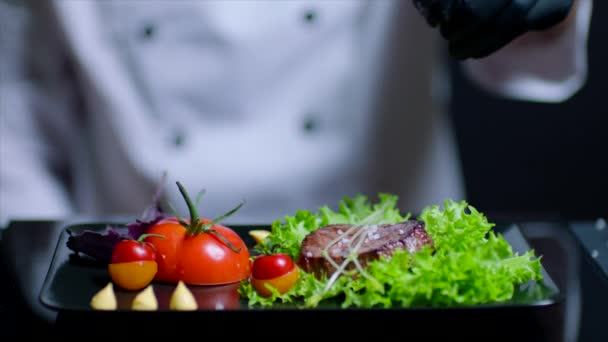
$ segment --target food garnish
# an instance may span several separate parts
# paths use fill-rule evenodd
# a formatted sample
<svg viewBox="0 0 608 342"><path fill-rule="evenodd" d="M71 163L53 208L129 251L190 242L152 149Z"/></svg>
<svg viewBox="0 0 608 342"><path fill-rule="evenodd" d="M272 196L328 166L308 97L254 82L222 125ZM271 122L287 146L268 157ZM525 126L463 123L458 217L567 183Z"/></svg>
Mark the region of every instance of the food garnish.
<svg viewBox="0 0 608 342"><path fill-rule="evenodd" d="M261 296L268 297L272 295L275 291L279 294L284 294L294 286L298 278L299 271L297 266L288 254L280 253L275 254L263 255L258 256L253 260L251 277L250 281L252 286Z"/></svg>
<svg viewBox="0 0 608 342"><path fill-rule="evenodd" d="M186 190L181 183L176 183L188 207L190 219L182 219L176 216L164 219L151 226L147 231L148 236L143 240L155 246L158 269L155 280L163 282L175 283L182 281L187 284L210 285L233 283L249 278L251 272L250 255L248 248L243 240L234 230L218 223L237 211L244 203L240 204L223 215L213 220L199 216L196 208L203 192L199 192L195 202L191 200Z"/></svg>
<svg viewBox="0 0 608 342"><path fill-rule="evenodd" d="M486 216L464 201L445 200L443 207L434 205L424 208L415 220L410 220L410 214L402 215L396 205L398 197L381 192L378 202L373 204L364 196L344 197L336 212L324 206L316 212L302 210L271 223L271 233L255 249L261 253L285 253L300 264L314 255L313 250L301 248L305 238L321 228L330 232L331 239L316 241L320 257L318 261L329 265L324 273L300 270L297 282L285 293L274 292L269 296L261 295L250 282L243 281L238 291L247 300L250 306L270 306L280 303L294 303L301 307L315 307L322 303L332 303L341 307L391 307L471 305L509 301L513 296L516 288L530 281L542 281L540 258L531 249L522 255L515 254L508 242L492 228L496 225L488 221ZM374 247L374 258L361 258L370 246ZM365 239L382 239L382 244L375 246ZM410 235L410 240L397 238L402 230L404 236ZM340 228L327 228L332 225L345 225Z"/></svg>
<svg viewBox="0 0 608 342"><path fill-rule="evenodd" d="M194 296L183 281L179 281L176 286L174 291L170 299L170 309L180 311L192 311L198 309L198 305Z"/></svg>
<svg viewBox="0 0 608 342"><path fill-rule="evenodd" d="M117 310L117 300L114 291L112 282L110 282L100 290L91 298L90 305L93 309L100 310Z"/></svg>
<svg viewBox="0 0 608 342"><path fill-rule="evenodd" d="M158 268L154 246L148 242L142 241L151 234L142 234L137 240L133 239L126 239L122 240L115 245L108 268L109 274L111 278L116 284L124 289L131 290L138 290L144 288L153 280ZM161 239L165 236L158 235L154 235Z"/></svg>
<svg viewBox="0 0 608 342"><path fill-rule="evenodd" d="M153 285L148 285L147 287L136 295L133 301L131 306L133 310L146 311L154 311L158 309L158 302L154 292Z"/></svg>

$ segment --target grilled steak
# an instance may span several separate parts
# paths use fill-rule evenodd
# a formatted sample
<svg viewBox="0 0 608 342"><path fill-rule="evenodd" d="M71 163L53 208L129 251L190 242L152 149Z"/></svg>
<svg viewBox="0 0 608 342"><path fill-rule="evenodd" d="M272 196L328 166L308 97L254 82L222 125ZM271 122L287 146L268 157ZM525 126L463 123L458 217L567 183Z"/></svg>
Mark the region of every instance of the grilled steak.
<svg viewBox="0 0 608 342"><path fill-rule="evenodd" d="M433 241L424 228L424 222L415 220L409 220L400 223L390 224L371 225L363 227L356 227L350 231L347 231L353 226L348 224L335 224L322 227L308 234L302 242L300 253L297 259L297 264L306 272L313 273L318 277L324 274L330 276L335 270L332 264L322 255L322 251L333 241L338 239L328 250L329 255L339 266L359 240L363 239L357 251L359 264L364 267L371 261L384 257L390 258L395 249L407 249L411 254L426 245L433 245ZM347 265L346 270L355 268L355 264L351 262ZM354 236L361 229L360 235Z"/></svg>

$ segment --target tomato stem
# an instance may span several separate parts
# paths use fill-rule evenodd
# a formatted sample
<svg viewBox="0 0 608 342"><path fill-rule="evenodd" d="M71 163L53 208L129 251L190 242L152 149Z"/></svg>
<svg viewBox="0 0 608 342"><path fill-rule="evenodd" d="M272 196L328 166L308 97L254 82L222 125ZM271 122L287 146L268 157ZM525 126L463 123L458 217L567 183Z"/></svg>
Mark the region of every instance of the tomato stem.
<svg viewBox="0 0 608 342"><path fill-rule="evenodd" d="M215 219L208 223L201 226L201 230L204 231L208 231L210 227L211 227L217 223L230 216L241 208L244 204L244 202L241 202L241 203L231 210Z"/></svg>
<svg viewBox="0 0 608 342"><path fill-rule="evenodd" d="M137 240L139 242L143 242L143 241L145 238L153 236L154 237L158 237L163 239L167 239L166 238L164 235L158 234L148 234L144 233L139 236Z"/></svg>
<svg viewBox="0 0 608 342"><path fill-rule="evenodd" d="M222 234L217 231L213 229L209 229L204 232L214 233L213 234L215 235L223 242L233 251L236 253L239 253L241 249L242 248L238 248L238 249L225 238Z"/></svg>
<svg viewBox="0 0 608 342"><path fill-rule="evenodd" d="M187 205L190 216L190 224L180 219L180 224L186 228L188 234L193 235L203 233L211 233L215 235L233 251L238 254L241 249L236 247L225 237L221 233L211 228L222 220L232 215L244 205L244 201L231 210L208 223L204 224L201 221L196 209L199 201L204 192L202 191L197 194L196 202L193 202L186 190L178 180L176 183Z"/></svg>
<svg viewBox="0 0 608 342"><path fill-rule="evenodd" d="M176 183L179 189L179 190L183 197L186 202L189 212L191 221L190 222L190 226L191 230L195 230L197 227L199 221L199 217L196 208L193 203L189 195L186 190L183 186L178 180ZM193 233L192 231L189 232Z"/></svg>

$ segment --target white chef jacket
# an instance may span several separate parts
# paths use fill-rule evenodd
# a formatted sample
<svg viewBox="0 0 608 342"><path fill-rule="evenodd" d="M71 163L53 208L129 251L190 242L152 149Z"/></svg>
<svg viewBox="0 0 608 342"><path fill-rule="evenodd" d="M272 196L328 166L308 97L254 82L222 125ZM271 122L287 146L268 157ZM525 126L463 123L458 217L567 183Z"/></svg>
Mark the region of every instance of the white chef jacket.
<svg viewBox="0 0 608 342"><path fill-rule="evenodd" d="M174 182L180 181L192 194L205 190L198 209L201 216L216 217L244 200L246 204L228 220L237 223L268 223L300 209L314 210L325 204L335 208L341 198L361 193L374 200L380 191L399 195L399 206L406 212L415 213L428 204L440 204L446 199L466 199L455 141L445 109L449 102L449 85L441 52L442 41L408 1L210 1L65 0L32 2L27 6L4 1L0 5L0 223L23 218L68 218L74 215L138 215L149 203L163 172L167 172L166 200L185 215L185 205ZM581 0L574 26L548 46L508 47L488 58L464 63L467 72L489 91L524 100L561 101L575 94L586 78L586 42L592 0Z"/></svg>

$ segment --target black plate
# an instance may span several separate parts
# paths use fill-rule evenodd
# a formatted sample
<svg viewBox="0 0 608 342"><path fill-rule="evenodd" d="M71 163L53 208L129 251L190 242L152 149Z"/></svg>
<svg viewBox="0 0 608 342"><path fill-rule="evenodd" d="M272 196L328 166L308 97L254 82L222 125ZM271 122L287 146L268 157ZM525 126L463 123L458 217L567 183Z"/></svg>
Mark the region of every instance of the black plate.
<svg viewBox="0 0 608 342"><path fill-rule="evenodd" d="M41 290L40 299L44 305L61 313L58 322L73 326L77 323L80 328L106 320L139 322L134 324L149 324L151 315L164 324L171 322L181 325L204 318L207 323L220 324L225 319L230 321L237 317L251 327L255 324L287 318L297 321L304 318L309 322L330 322L337 317L354 325L359 321L375 320L384 324L396 320L418 325L432 322L446 326L485 322L473 330L479 332L496 325L500 326L506 322L517 324L526 331L526 336L534 336L536 340L545 340L545 336L554 336L558 332L550 330L545 326L548 322L559 325L563 317L562 301L564 297L546 270L542 268L543 282L529 282L520 287L511 301L472 306L436 307L417 307L382 309L342 309L335 305L329 304L312 309L301 309L294 306L284 305L274 308L249 307L244 299L238 297L237 284L214 286L189 286L199 304L199 310L195 312L177 312L168 310L168 302L175 285L152 283L159 302L159 310L152 312L135 312L128 308L137 291L124 291L115 286L119 307L118 311L102 312L92 310L89 305L91 297L110 281L106 266L94 263L85 257L77 256L67 248L68 230L76 233L86 230L104 230L109 223L92 223L67 226L60 235L48 273ZM500 231L516 252L523 253L531 248L515 224L497 225L496 230ZM265 226L230 225L243 238L248 246L252 247L254 242L247 232L252 229L269 229ZM452 332L452 337L458 336L457 332ZM461 337L472 335L468 333Z"/></svg>

